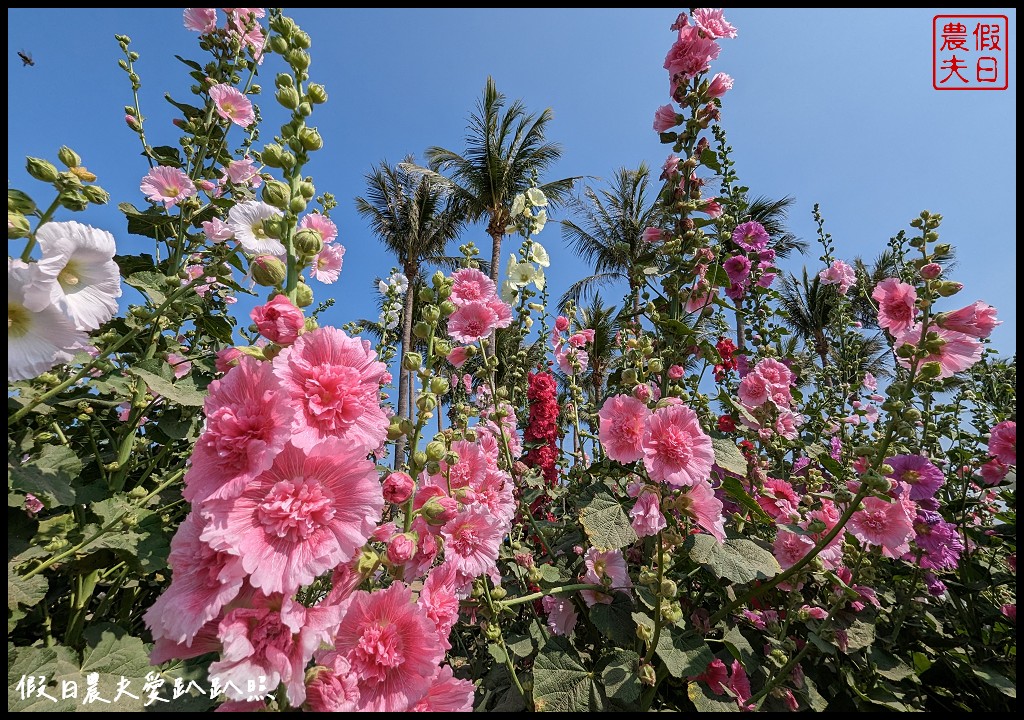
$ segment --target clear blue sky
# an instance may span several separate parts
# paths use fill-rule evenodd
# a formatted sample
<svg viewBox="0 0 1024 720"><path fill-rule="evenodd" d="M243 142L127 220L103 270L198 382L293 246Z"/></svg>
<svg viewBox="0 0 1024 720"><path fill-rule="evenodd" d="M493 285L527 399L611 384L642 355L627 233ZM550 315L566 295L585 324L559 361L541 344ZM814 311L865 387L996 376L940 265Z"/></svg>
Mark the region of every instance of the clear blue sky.
<svg viewBox="0 0 1024 720"><path fill-rule="evenodd" d="M1009 89L1001 92L940 92L931 88L932 10L778 10L745 8L725 11L740 37L726 41L714 69L733 75L736 87L724 99L723 118L742 181L755 194L796 197L791 226L798 235L813 240L812 205L820 203L841 257L872 257L923 208L944 214L943 239L958 246L960 261L955 277L967 286L950 309L979 298L997 306L1003 323L993 334L994 346L1005 355L1016 351L1016 15L1013 9L963 11L1009 15ZM290 14L313 37L311 78L326 85L331 99L312 116L326 142L309 167L319 192L332 191L341 204L333 215L347 250L341 280L332 286L313 284L318 300L334 293L340 301L326 319L334 324L377 315L369 279L387 273L392 263L354 209L353 198L365 192L364 173L384 158L394 163L433 144L461 151L465 125L489 73L509 98L522 98L530 110L554 109L549 138L563 145L564 156L550 178L577 175L607 177L620 166L660 165L668 151L651 129L655 108L668 102L668 80L661 64L674 36L668 29L678 11L669 9L521 9L291 10ZM196 35L183 28L181 9L89 9L8 9L8 184L34 190L22 167L25 154L54 158L61 143L75 148L116 202L77 219L113 231L123 253L148 240L128 237L116 201L145 203L137 187L146 168L135 136L124 126L122 106L132 99L113 34L128 34L140 55L141 95L152 144L177 144L164 91L186 101L189 80L173 56L197 57ZM554 298L587 270L563 247L557 225L551 223L540 237L553 257L549 277ZM477 227L465 234L489 254L487 236ZM30 52L36 66L23 68L16 51ZM277 127L266 127L263 138L269 140ZM259 81L272 89L272 73ZM276 73L277 57L265 66ZM816 250L806 261L816 268Z"/></svg>

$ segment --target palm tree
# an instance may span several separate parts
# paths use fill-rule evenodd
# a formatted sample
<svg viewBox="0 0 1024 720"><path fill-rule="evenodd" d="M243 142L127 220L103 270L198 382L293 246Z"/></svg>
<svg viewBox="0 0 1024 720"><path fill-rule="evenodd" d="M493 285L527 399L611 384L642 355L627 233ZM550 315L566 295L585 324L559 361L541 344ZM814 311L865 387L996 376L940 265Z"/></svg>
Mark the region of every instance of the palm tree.
<svg viewBox="0 0 1024 720"><path fill-rule="evenodd" d="M483 97L470 117L463 154L437 146L428 148L425 154L431 170L419 169L446 183L470 223L487 217L487 232L492 240L490 275L497 282L503 237L511 219L510 208L514 197L531 186L531 181L543 175L561 156L561 146L545 140L545 131L553 116L550 107L538 115L528 113L522 101L516 100L506 108L506 96L498 92L492 78L488 76ZM551 204L557 206L567 197L576 178L566 178L539 185Z"/></svg>
<svg viewBox="0 0 1024 720"><path fill-rule="evenodd" d="M605 304L599 293L595 292L589 304L578 310L578 324L581 329L591 329L595 332L593 341L587 348L589 359L588 372L584 375L592 407L596 408L600 405L604 395L607 378L616 361L616 337L619 331L621 323L619 308Z"/></svg>
<svg viewBox="0 0 1024 720"><path fill-rule="evenodd" d="M456 261L444 255L447 245L461 233L466 219L454 197L435 178L405 169L414 164L414 158L409 156L395 168L384 161L365 176L367 187L366 197L356 197L356 210L369 221L373 231L397 261L409 283L403 308L398 407L397 411L400 418L411 418L411 407L413 374L404 368L403 358L411 347L414 301L422 267L429 265L453 266ZM395 468L401 464L404 446L401 439L395 449Z"/></svg>
<svg viewBox="0 0 1024 720"><path fill-rule="evenodd" d="M637 169L619 168L612 178L609 189L596 192L589 187L584 190L586 201L574 199L571 205L582 215L582 226L571 220L562 220L562 235L576 253L594 268L595 273L574 283L560 299L559 307L564 308L570 300L577 303L595 295L598 287L612 282L625 280L629 284L634 316L639 314L640 289L643 283L641 260L650 255L650 248L643 238L644 228L659 225L663 217L663 206L647 196L650 174L648 166L642 161Z"/></svg>

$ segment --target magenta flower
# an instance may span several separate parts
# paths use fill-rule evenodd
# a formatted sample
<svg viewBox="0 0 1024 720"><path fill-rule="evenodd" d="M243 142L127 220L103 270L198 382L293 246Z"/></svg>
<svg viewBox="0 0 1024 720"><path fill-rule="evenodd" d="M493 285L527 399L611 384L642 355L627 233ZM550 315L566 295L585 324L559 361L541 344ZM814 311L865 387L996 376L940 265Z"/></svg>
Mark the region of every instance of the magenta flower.
<svg viewBox="0 0 1024 720"><path fill-rule="evenodd" d="M151 202L162 202L166 208L171 208L179 202L198 193L195 185L182 169L165 166L156 166L150 170L141 182L140 189Z"/></svg>
<svg viewBox="0 0 1024 720"><path fill-rule="evenodd" d="M887 458L885 463L893 467L893 472L887 476L895 481L907 483L910 488L910 499L915 501L933 497L944 482L944 474L926 458L920 455L901 455Z"/></svg>
<svg viewBox="0 0 1024 720"><path fill-rule="evenodd" d="M578 615L571 600L567 598L557 598L550 595L542 598L542 606L547 615L546 625L551 633L558 636L567 636L571 635L578 619Z"/></svg>
<svg viewBox="0 0 1024 720"><path fill-rule="evenodd" d="M617 395L608 398L599 412L599 438L608 457L619 462L628 463L641 459L644 453L642 444L647 420L651 413L645 403L627 395Z"/></svg>
<svg viewBox="0 0 1024 720"><path fill-rule="evenodd" d="M379 386L386 366L378 360L368 341L350 337L337 328L323 327L303 335L273 360L274 372L280 379L283 388L297 408L292 441L300 447L314 448L322 439L335 437L343 440L354 449L366 453L378 448L387 436L388 419L379 404Z"/></svg>
<svg viewBox="0 0 1024 720"><path fill-rule="evenodd" d="M1016 465L1016 430L1015 421L1006 420L991 428L988 448L988 453L1004 465Z"/></svg>
<svg viewBox="0 0 1024 720"><path fill-rule="evenodd" d="M448 320L448 331L450 336L461 343L472 343L477 342L490 334L492 330L498 326L499 318L496 312L488 303L477 301L464 303Z"/></svg>
<svg viewBox="0 0 1024 720"><path fill-rule="evenodd" d="M736 255L729 258L723 263L723 267L731 283L745 287L748 283L751 269L751 263L749 259L746 255Z"/></svg>
<svg viewBox="0 0 1024 720"><path fill-rule="evenodd" d="M656 410L647 421L643 442L644 463L648 473L653 480L676 486L693 485L710 479L711 469L715 459L710 437L702 431L696 413L688 407L678 404Z"/></svg>
<svg viewBox="0 0 1024 720"><path fill-rule="evenodd" d="M740 247L748 251L759 251L765 249L770 241L770 237L764 227L759 223L755 221L751 221L739 225L734 229L731 238L734 243Z"/></svg>
<svg viewBox="0 0 1024 720"><path fill-rule="evenodd" d="M402 582L396 582L387 589L374 592L357 591L343 604L341 626L335 639L335 649L349 661L352 673L358 680L360 693L359 710L374 712L405 712L428 692L444 654L432 623L413 601L410 590Z"/></svg>
<svg viewBox="0 0 1024 720"><path fill-rule="evenodd" d="M222 644L221 659L209 665L209 677L218 680L228 696L234 700L248 699L247 682L263 676L271 690L284 682L290 703L296 707L306 701L305 666L321 643L329 643L338 625L341 609L335 605L307 608L288 597L265 597L256 595L253 608L237 608L228 613L218 626L217 635Z"/></svg>
<svg viewBox="0 0 1024 720"><path fill-rule="evenodd" d="M878 316L879 326L887 330L895 339L901 339L912 327L918 311L916 306L917 294L915 288L894 278L887 278L877 284L872 293L872 298L879 303Z"/></svg>
<svg viewBox="0 0 1024 720"><path fill-rule="evenodd" d="M305 326L305 319L302 312L286 295L281 294L275 296L265 305L255 307L251 312L250 316L261 334L267 339L280 345L290 345L295 342Z"/></svg>
<svg viewBox="0 0 1024 720"><path fill-rule="evenodd" d="M584 562L587 569L582 579L585 583L603 585L613 591L626 591L633 586L628 571L625 560L620 550L600 551L592 547L587 550L584 558ZM589 607L595 604L610 604L614 597L610 594L597 591L583 590L581 594Z"/></svg>
<svg viewBox="0 0 1024 720"><path fill-rule="evenodd" d="M980 301L976 301L970 305L952 312L938 314L935 319L937 324L944 329L965 334L975 338L983 339L988 337L997 325L1002 324L996 317L996 308Z"/></svg>
<svg viewBox="0 0 1024 720"><path fill-rule="evenodd" d="M416 702L412 708L413 712L471 712L473 708L473 702L475 694L475 687L472 682L454 677L451 667L447 665L442 665L438 674L432 681L426 695Z"/></svg>
<svg viewBox="0 0 1024 720"><path fill-rule="evenodd" d="M276 455L282 450L290 435L294 412L273 374L271 365L243 355L224 377L211 383L204 405L206 428L196 443L191 460L191 466L185 477L184 498L194 504L213 496L228 498L238 494L248 481L270 467Z"/></svg>
<svg viewBox="0 0 1024 720"><path fill-rule="evenodd" d="M310 276L326 284L332 284L339 279L345 253L345 247L338 243L324 244L322 251L313 258Z"/></svg>
<svg viewBox="0 0 1024 720"><path fill-rule="evenodd" d="M244 128L249 126L256 120L252 104L241 91L231 85L222 83L209 88L209 94L215 105L217 114L222 118L234 124Z"/></svg>
<svg viewBox="0 0 1024 720"><path fill-rule="evenodd" d="M247 484L239 497L225 500L211 499L200 510L209 523L201 537L214 548L240 556L251 585L267 593L292 593L326 571L353 558L371 535L383 509L381 489L373 463L365 458L365 451L337 440L322 440L314 450L308 452L290 444L277 456L272 467Z"/></svg>
<svg viewBox="0 0 1024 720"><path fill-rule="evenodd" d="M920 559L921 568L933 570L951 569L955 568L964 549L959 532L954 524L946 522L939 513L919 509L914 523L915 535L915 543L923 552ZM908 559L913 560L914 554L912 550Z"/></svg>
<svg viewBox="0 0 1024 720"><path fill-rule="evenodd" d="M658 108L655 114L653 128L655 132L662 133L667 131L678 124L676 113L672 105L663 105Z"/></svg>
<svg viewBox="0 0 1024 720"><path fill-rule="evenodd" d="M666 526L666 521L660 510L660 503L659 498L655 493L643 492L637 499L629 514L632 520L632 527L639 537L645 537L655 535Z"/></svg>
<svg viewBox="0 0 1024 720"><path fill-rule="evenodd" d="M914 536L913 523L903 503L899 501L891 502L884 499L868 496L863 501L863 507L855 512L849 522L847 528L858 540L867 545L880 547L884 556L894 558L900 557L909 550L909 542Z"/></svg>
<svg viewBox="0 0 1024 720"><path fill-rule="evenodd" d="M836 285L839 293L845 296L849 290L856 282L856 275L852 267L840 260L836 260L826 269L821 271L818 276L822 285Z"/></svg>
<svg viewBox="0 0 1024 720"><path fill-rule="evenodd" d="M723 502L717 498L708 481L702 481L692 485L677 498L679 514L693 522L713 536L721 543L725 538L723 510L724 506Z"/></svg>
<svg viewBox="0 0 1024 720"><path fill-rule="evenodd" d="M695 8L692 13L693 20L697 28L707 37L711 39L728 38L734 38L738 35L736 28L726 21L722 9L702 8Z"/></svg>

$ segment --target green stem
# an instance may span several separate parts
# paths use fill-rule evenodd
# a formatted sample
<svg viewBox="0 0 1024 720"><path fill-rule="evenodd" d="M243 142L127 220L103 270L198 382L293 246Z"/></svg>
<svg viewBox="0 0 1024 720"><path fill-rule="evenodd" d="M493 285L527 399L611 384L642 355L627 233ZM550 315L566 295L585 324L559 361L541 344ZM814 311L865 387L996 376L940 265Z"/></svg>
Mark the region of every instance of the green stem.
<svg viewBox="0 0 1024 720"><path fill-rule="evenodd" d="M55 199L44 213L40 216L40 220L35 230L28 236L26 246L23 251L20 259L27 264L31 259L31 254L37 242L36 238L36 234L41 227L50 220L60 204L59 199Z"/></svg>
<svg viewBox="0 0 1024 720"><path fill-rule="evenodd" d="M550 588L527 595L506 600L495 601L494 605L505 608L530 602L548 596L585 590L591 590L597 592L607 593L609 588L602 585L579 583Z"/></svg>
<svg viewBox="0 0 1024 720"><path fill-rule="evenodd" d="M658 537L657 555L658 569L658 588L655 594L656 606L654 610L654 619L655 627L651 643L643 660L644 663L649 663L652 659L656 650L659 641L663 623L662 619L661 602L661 588L664 576L664 570L662 561L663 547L663 532L659 530Z"/></svg>

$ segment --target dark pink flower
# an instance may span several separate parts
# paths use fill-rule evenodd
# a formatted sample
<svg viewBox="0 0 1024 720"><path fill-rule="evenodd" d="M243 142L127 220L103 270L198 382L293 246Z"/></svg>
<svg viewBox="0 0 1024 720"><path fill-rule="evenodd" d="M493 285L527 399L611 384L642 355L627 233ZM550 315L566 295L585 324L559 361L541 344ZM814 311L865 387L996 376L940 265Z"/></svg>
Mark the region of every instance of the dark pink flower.
<svg viewBox="0 0 1024 720"><path fill-rule="evenodd" d="M643 441L644 463L649 475L653 480L667 483L674 486L693 485L710 479L711 468L715 461L711 440L702 430L696 413L690 408L680 404L657 409L648 419Z"/></svg>
<svg viewBox="0 0 1024 720"><path fill-rule="evenodd" d="M461 343L474 343L488 336L499 325L499 316L488 303L480 301L465 302L448 320L448 331L450 336Z"/></svg>
<svg viewBox="0 0 1024 720"><path fill-rule="evenodd" d="M970 305L952 312L938 314L935 319L940 327L981 339L987 338L998 324L1002 323L996 319L996 308L980 301L976 301Z"/></svg>
<svg viewBox="0 0 1024 720"><path fill-rule="evenodd" d="M663 105L658 108L655 114L653 126L654 131L662 134L678 124L677 115L672 105Z"/></svg>
<svg viewBox="0 0 1024 720"><path fill-rule="evenodd" d="M1000 423L993 427L990 433L988 448L989 454L1005 465L1016 465L1016 430L1015 421L1008 420Z"/></svg>
<svg viewBox="0 0 1024 720"><path fill-rule="evenodd" d="M855 512L848 523L847 529L861 542L871 546L879 546L884 556L897 558L909 551L909 542L914 536L913 523L904 504L898 501L892 502L877 497L869 496L863 500L862 508Z"/></svg>
<svg viewBox="0 0 1024 720"><path fill-rule="evenodd" d="M887 330L895 339L902 339L912 327L918 311L916 306L917 294L915 288L894 278L887 278L877 284L872 293L872 298L878 302L878 322L880 327Z"/></svg>
<svg viewBox="0 0 1024 720"><path fill-rule="evenodd" d="M407 473L401 472L393 472L386 477L383 484L383 496L386 501L396 504L401 504L406 502L412 494L415 488L415 484L412 478Z"/></svg>
<svg viewBox="0 0 1024 720"><path fill-rule="evenodd" d="M473 708L473 702L475 694L475 685L470 681L454 677L450 665L442 665L438 674L433 680L426 695L415 703L411 710L415 712L471 712Z"/></svg>
<svg viewBox="0 0 1024 720"><path fill-rule="evenodd" d="M714 76L710 84L706 95L711 98L720 98L733 87L734 81L732 77L725 73L720 72Z"/></svg>
<svg viewBox="0 0 1024 720"><path fill-rule="evenodd" d="M748 251L759 251L766 248L770 239L769 235L763 226L759 223L755 221L751 221L738 225L734 230L731 237L733 242L740 247Z"/></svg>
<svg viewBox="0 0 1024 720"><path fill-rule="evenodd" d="M281 294L275 296L265 305L255 307L251 312L250 316L261 334L267 339L280 345L289 345L295 342L299 335L304 330L305 322L302 310L295 306L286 295Z"/></svg>
<svg viewBox="0 0 1024 720"><path fill-rule="evenodd" d="M917 500L934 497L945 478L943 473L926 458L920 455L901 455L887 458L885 463L893 467L894 471L887 476L897 482L905 482L910 488L910 499Z"/></svg>
<svg viewBox="0 0 1024 720"><path fill-rule="evenodd" d="M619 462L628 463L643 458L643 441L647 419L651 414L645 403L626 395L617 395L608 398L599 412L599 438L608 457Z"/></svg>

